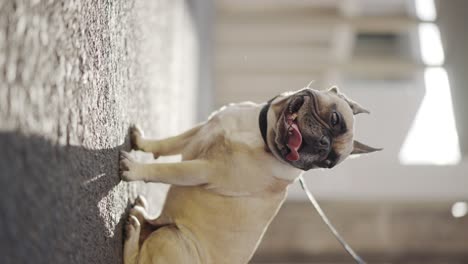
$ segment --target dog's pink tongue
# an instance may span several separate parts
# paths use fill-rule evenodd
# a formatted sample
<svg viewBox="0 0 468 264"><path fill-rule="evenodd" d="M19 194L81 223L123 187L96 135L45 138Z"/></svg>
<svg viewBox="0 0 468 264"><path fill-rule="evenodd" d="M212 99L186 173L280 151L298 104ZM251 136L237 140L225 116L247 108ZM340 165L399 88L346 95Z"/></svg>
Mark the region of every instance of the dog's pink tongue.
<svg viewBox="0 0 468 264"><path fill-rule="evenodd" d="M297 125L298 124L292 123L291 128L292 126L292 130L290 135L289 136L287 145L290 150L290 153L285 157L290 161L295 161L299 159L299 155L298 150L300 148L302 141L302 136Z"/></svg>

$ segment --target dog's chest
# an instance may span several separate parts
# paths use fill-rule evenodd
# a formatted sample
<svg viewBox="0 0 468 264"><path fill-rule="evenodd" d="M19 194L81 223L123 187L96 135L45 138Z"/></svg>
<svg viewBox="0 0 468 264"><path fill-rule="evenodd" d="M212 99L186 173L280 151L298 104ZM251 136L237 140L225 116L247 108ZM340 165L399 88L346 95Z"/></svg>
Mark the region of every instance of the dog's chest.
<svg viewBox="0 0 468 264"><path fill-rule="evenodd" d="M215 130L219 133L223 134L226 140L236 143L245 144L253 148L263 146L264 143L259 130L258 117L260 110L258 105L251 103L241 103L239 104L235 104L222 108L219 112L215 114L214 118L217 122Z"/></svg>

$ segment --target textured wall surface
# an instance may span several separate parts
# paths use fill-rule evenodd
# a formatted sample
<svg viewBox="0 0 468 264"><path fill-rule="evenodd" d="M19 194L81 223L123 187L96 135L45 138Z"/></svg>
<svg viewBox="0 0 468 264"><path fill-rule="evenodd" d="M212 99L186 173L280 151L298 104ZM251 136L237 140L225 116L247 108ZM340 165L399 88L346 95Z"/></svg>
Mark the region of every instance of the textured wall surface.
<svg viewBox="0 0 468 264"><path fill-rule="evenodd" d="M0 249L0 263L120 263L122 255L122 233L126 209L138 192L149 196L153 212L157 212L162 202L165 189L161 184L121 183L118 174L118 150L129 148L127 130L130 123L138 123L151 137L164 137L175 133L191 125L193 118L194 69L192 64L194 53L190 13L184 1L161 0L153 1L128 0L110 1L33 1L9 0L0 2Z"/></svg>

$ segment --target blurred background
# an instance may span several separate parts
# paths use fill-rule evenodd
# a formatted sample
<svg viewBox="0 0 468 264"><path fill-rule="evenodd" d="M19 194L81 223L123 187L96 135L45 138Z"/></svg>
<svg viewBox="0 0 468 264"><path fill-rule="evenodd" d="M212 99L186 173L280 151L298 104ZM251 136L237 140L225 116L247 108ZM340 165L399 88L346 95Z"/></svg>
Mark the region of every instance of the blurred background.
<svg viewBox="0 0 468 264"><path fill-rule="evenodd" d="M317 170L306 172L305 179L338 229L349 243L370 262L407 263L468 263L468 220L466 216L468 192L468 162L464 156L468 150L468 126L466 115L468 52L464 18L468 11L468 1L396 0L309 0L247 1L215 0L212 4L209 37L201 39L201 45L210 45L209 57L200 71L209 71L209 84L203 86L210 91L199 98L200 118L204 118L210 111L228 103L247 100L262 102L284 91L302 88L312 81L311 87L324 90L335 84L347 95L371 110L371 114L356 116L356 138L373 146L384 147L384 152L349 160L331 170ZM253 263L349 263L350 259L321 221L297 183L290 188L289 198L270 227L254 259Z"/></svg>
<svg viewBox="0 0 468 264"><path fill-rule="evenodd" d="M120 263L123 220L126 210L137 193L148 196L154 215L160 210L167 187L160 184L122 183L117 173L118 150L129 149L127 131L129 124L138 123L149 137L160 138L176 134L207 118L212 111L227 103L245 101L263 102L282 92L303 88L313 81L311 87L322 90L337 85L343 93L371 110L371 114L356 116L356 139L375 147L383 147L384 151L346 161L331 170L313 170L304 174L307 183L338 230L354 249L370 263L468 263L468 123L466 118L468 93L468 36L465 29L468 0L231 0L77 1L31 1L13 0L0 3L0 150L1 257L5 263L77 263ZM251 263L257 264L336 263L354 263L323 224L297 183L289 189L288 199L270 226Z"/></svg>

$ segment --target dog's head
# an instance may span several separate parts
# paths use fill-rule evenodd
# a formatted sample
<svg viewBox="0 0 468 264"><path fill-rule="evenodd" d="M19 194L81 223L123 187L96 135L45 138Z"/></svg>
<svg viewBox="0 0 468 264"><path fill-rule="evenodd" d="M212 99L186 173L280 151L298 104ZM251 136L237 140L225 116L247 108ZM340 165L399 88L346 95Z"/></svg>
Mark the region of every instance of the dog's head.
<svg viewBox="0 0 468 264"><path fill-rule="evenodd" d="M379 150L365 145L353 139L354 127L354 115L369 112L355 102L349 99L335 87L325 91L320 91L308 88L293 92L281 94L272 100L267 115L267 127L266 140L269 149L277 158L299 169L306 170L317 168L331 168L350 155L367 153Z"/></svg>

